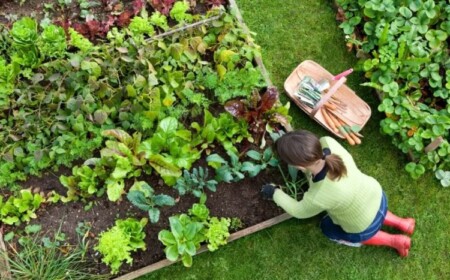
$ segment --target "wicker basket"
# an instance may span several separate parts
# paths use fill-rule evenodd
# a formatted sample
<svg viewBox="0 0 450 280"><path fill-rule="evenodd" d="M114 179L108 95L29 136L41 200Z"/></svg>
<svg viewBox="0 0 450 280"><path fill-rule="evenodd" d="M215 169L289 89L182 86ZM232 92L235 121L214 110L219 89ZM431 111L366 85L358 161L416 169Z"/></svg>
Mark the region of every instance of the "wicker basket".
<svg viewBox="0 0 450 280"><path fill-rule="evenodd" d="M371 115L371 108L345 84L347 78L343 77L335 81L333 80L334 76L316 62L310 60L306 60L299 64L286 80L284 84L285 90L290 98L294 101L297 106L334 135L341 138L345 138L341 133L337 133L333 131L325 120L320 108L332 98L336 102L343 104L346 108L335 112L340 119L344 120L347 124L352 126L354 125L358 126L362 129L369 119ZM313 109L302 103L295 95L301 81L306 75L314 79L315 81L326 80L330 82L330 88L323 93L320 100Z"/></svg>

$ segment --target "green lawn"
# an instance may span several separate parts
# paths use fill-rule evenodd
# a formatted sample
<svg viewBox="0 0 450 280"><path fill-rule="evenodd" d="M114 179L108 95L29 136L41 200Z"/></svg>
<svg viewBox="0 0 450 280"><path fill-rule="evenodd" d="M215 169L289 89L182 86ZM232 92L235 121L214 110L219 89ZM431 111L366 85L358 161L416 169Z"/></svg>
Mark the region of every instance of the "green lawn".
<svg viewBox="0 0 450 280"><path fill-rule="evenodd" d="M335 244L322 235L318 226L319 218L303 220L292 219L274 227L233 242L213 253L205 253L195 257L193 267L187 270L179 263L140 278L141 280L160 279L324 279L450 279L450 243L447 239L450 220L447 215L450 211L450 190L442 188L431 173L414 182L404 170L407 158L390 144L390 138L380 134L379 123L383 116L376 110L378 102L374 91L359 86L363 81L362 73L353 73L349 78L348 84L372 107L372 117L362 132L364 136L362 145L349 148L361 170L379 180L388 196L390 209L399 215L416 217L417 225L409 258L400 259L394 250L380 247L352 248ZM283 83L292 70L303 60L310 59L317 61L331 72L336 74L353 66L357 62L353 54L346 51L343 34L337 26L331 1L319 0L300 1L296 0L275 1L267 0L237 0L238 4L249 28L256 33L256 41L262 48L263 60L275 85L283 92ZM309 129L321 136L329 134L316 123L312 121L292 103L290 112L293 117L293 127ZM288 99L283 95L283 104Z"/></svg>

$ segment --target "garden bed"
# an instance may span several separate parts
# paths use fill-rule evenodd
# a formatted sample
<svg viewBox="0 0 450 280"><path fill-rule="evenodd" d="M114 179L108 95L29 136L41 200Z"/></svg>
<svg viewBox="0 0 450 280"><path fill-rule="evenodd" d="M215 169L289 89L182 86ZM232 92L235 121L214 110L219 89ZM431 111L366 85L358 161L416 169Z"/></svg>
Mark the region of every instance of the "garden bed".
<svg viewBox="0 0 450 280"><path fill-rule="evenodd" d="M66 235L60 243L73 245L78 243L80 237L75 230L81 224L88 228L87 237L89 244L87 257L94 266L95 273L102 274L108 274L111 270L101 262L102 256L93 248L97 242L100 234L113 226L116 220L131 217L138 219L148 218L148 214L135 207L125 196L114 202L109 200L104 196L96 199L90 198L82 201L74 201L66 203L45 203L36 212L37 217L29 224L38 225L43 229L41 233L50 236L59 230ZM231 183L218 183L216 192L206 191L206 205L209 209L211 216L219 217L238 218L242 223L241 228L234 228L231 232L244 228L251 228L251 231L243 231L231 236L231 240L239 235L251 232L255 229L259 229L269 224L263 223L283 213L273 202L261 200L260 189L263 184L270 182L281 184L283 179L277 168L267 168L253 178L247 177L237 182ZM134 179L147 182L154 189L156 194L164 193L174 198L176 202L175 206L169 207L162 207L159 222L154 224L148 223L145 228L145 238L146 250L139 250L132 254L133 265L123 264L120 268L120 272L115 276L126 274L161 261L165 259L164 246L158 239L158 232L169 227L168 218L177 214L186 213L194 203L198 203L198 198L191 195L180 196L176 190L167 186L161 177L152 175L142 175ZM60 175L68 176L72 175L72 169L62 167L57 171L46 171L40 176L29 176L26 181L20 184L20 189L31 189L35 193L42 193L44 197L51 193L66 195L67 190L60 182ZM235 146L242 156L250 149L259 150L259 146L244 141ZM17 237L22 234L25 224L15 227L3 224L1 229L4 235L15 231ZM31 5L42 5L43 2L27 1L20 9L23 16L32 10ZM254 62L258 64L267 85L271 85L260 58L256 57ZM226 158L226 151L218 145L208 148L209 153L217 153ZM193 167L202 167L211 169L203 156ZM133 180L125 180L125 187L127 191L133 183ZM10 191L2 189L2 196L7 197L13 195ZM214 115L224 112L223 108L213 108ZM15 238L9 245L15 248L19 248ZM265 140L269 145L272 140L265 134ZM14 11L14 6L6 6L9 11ZM75 165L84 163L79 160ZM288 218L283 216L278 221ZM132 3L130 0L122 3ZM189 126L189 121L184 121ZM234 1L229 1L234 5ZM197 121L202 122L201 118Z"/></svg>

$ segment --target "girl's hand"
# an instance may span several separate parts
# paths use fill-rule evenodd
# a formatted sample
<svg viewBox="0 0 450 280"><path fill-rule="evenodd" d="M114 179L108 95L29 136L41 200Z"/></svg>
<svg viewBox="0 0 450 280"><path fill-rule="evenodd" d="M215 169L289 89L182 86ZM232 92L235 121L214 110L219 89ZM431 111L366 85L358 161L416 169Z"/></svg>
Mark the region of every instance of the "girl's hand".
<svg viewBox="0 0 450 280"><path fill-rule="evenodd" d="M275 185L270 183L262 186L261 191L261 192L263 199L268 200L272 200L275 191L278 187Z"/></svg>

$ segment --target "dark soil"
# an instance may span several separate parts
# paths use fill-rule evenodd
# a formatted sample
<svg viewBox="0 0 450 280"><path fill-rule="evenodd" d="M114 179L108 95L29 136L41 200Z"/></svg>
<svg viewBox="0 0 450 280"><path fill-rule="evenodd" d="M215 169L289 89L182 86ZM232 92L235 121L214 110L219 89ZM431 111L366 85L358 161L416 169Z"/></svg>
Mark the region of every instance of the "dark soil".
<svg viewBox="0 0 450 280"><path fill-rule="evenodd" d="M91 233L88 239L90 244L89 257L95 265L98 273L106 274L110 272L107 266L101 263L101 256L91 248L97 243L96 237L103 231L113 226L116 219L122 219L130 217L140 218L147 217L146 213L133 206L124 195L122 201L115 203L108 200L105 195L101 198L95 199L92 209L84 210L86 203L78 202L46 204L37 211L38 218L34 220L29 224L40 224L46 236L53 236L53 233L59 229L66 235L66 242L73 245L77 244L79 238L75 230L80 222L91 225ZM281 183L281 177L277 169L267 169L254 178L247 178L236 183L220 183L216 192L207 191L207 199L206 204L210 210L210 215L218 217L235 217L241 220L245 228L259 223L281 214L282 210L271 201L261 199L260 189L262 185L268 182ZM123 264L120 270L120 274L125 274L164 259L163 245L157 238L159 230L169 229L168 218L173 215L187 212L193 203L197 203L199 199L191 195L179 196L176 190L163 184L157 176L148 176L139 178L146 181L155 189L156 194L164 193L175 198L177 202L175 206L162 208L159 222L155 224L149 223L145 226L147 250L133 253L133 266ZM54 190L61 194L65 194L65 189L59 182L59 175L71 175L70 169L62 168L58 173L45 173L41 178L32 177L21 185L25 188L32 188L36 191L47 193ZM6 227L5 233L15 228ZM129 186L133 182L127 182Z"/></svg>

